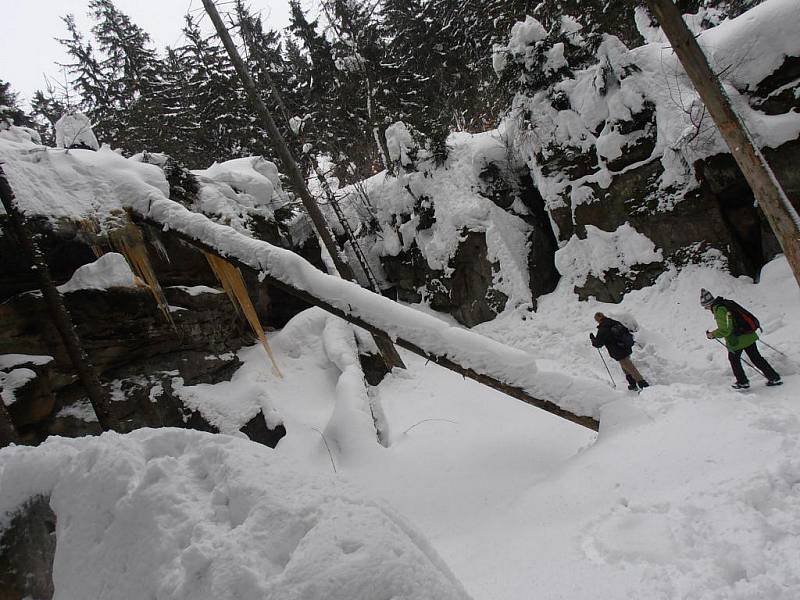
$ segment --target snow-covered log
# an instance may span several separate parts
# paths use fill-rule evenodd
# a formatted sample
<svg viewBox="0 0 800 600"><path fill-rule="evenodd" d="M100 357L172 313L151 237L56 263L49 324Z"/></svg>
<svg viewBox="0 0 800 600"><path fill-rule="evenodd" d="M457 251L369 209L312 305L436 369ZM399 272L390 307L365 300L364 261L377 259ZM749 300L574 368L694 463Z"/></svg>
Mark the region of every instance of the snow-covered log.
<svg viewBox="0 0 800 600"><path fill-rule="evenodd" d="M558 373L537 371L535 360L528 354L470 331L448 325L442 321L364 289L354 283L322 273L301 257L291 252L243 235L200 214L194 213L177 203L154 194L146 201L134 201L132 209L141 220L172 232L201 249L221 255L241 268L255 270L261 280L270 284L378 335L387 334L400 346L447 368L553 414L594 430L598 430L600 407L618 397L615 391L598 387L596 382L578 379Z"/></svg>

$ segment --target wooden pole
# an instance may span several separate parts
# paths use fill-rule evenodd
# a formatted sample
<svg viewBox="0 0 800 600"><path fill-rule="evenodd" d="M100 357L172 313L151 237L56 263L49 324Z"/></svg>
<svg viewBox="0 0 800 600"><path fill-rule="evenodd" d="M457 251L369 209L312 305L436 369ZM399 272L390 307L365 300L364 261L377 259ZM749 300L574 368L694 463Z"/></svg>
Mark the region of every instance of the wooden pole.
<svg viewBox="0 0 800 600"><path fill-rule="evenodd" d="M110 430L112 421L110 400L100 381L96 371L84 350L62 298L51 278L43 252L32 238L24 216L18 209L15 197L1 165L0 168L0 199L9 218L10 225L31 265L32 271L38 276L40 289L52 320L59 333L69 357L88 396L103 430Z"/></svg>
<svg viewBox="0 0 800 600"><path fill-rule="evenodd" d="M677 5L671 0L647 0L647 5L658 21L683 66L745 177L783 250L796 279L800 286L800 218L743 122L734 109L717 75L713 72L703 51L684 21Z"/></svg>
<svg viewBox="0 0 800 600"><path fill-rule="evenodd" d="M258 92L255 83L237 49L212 0L201 0L225 48L253 107L269 134L271 143L286 170L293 187L298 194L315 228L330 256L340 277L349 281L355 281L355 276L350 266L342 256L320 208L306 186L305 179L288 146L279 131L269 110ZM406 368L389 337L378 334L373 337L388 367Z"/></svg>
<svg viewBox="0 0 800 600"><path fill-rule="evenodd" d="M408 340L397 338L396 344L432 362L531 405L567 420L595 431L599 430L599 422L591 417L576 415L547 400L533 397L523 388L508 384L494 377L460 365L448 358L430 352ZM204 251L219 255L224 255L225 259L238 267L258 274L259 280L284 291L310 304L320 308L370 332L376 336L388 337L385 331L355 315L349 310L345 311L333 305L324 299L286 283L268 273L258 270L240 258L199 238L171 227L170 233ZM165 227L166 223L160 222L140 213L136 213L136 218L160 229Z"/></svg>

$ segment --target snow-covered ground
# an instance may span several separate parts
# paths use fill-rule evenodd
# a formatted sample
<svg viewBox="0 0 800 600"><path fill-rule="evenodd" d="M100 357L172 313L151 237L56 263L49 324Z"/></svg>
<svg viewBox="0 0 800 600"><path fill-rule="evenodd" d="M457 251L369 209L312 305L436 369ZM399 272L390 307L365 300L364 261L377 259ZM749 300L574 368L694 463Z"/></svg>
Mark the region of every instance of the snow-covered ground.
<svg viewBox="0 0 800 600"><path fill-rule="evenodd" d="M229 508L263 490L250 479L262 468L291 494L313 488L315 516L325 514L327 502L348 502L359 541L372 549L392 535L360 529L361 509L383 504L352 500L356 496L384 498L411 522L403 537L415 558L421 576L458 594L436 556L437 552L474 599L581 598L795 599L800 596L800 366L800 293L783 258L768 264L758 285L711 267L692 267L664 275L654 287L629 294L620 306L577 301L565 284L540 302L538 313L515 312L479 327L481 332L534 354L544 367L595 379L599 390L611 385L596 351L587 344L596 309L638 324L635 358L653 387L604 407L599 436L405 353L408 371L391 373L366 400L347 373L348 329L316 309L304 313L270 339L285 378L276 381L260 345L239 352L245 364L230 383L196 396L223 404L241 391L253 402L280 414L289 432L274 452L222 436L178 432L140 433L107 441L50 442L41 449L5 450L0 455L0 508L9 508L39 487L47 489L48 468L65 468L55 492L55 512L72 511L69 498L89 498L88 489L68 480L74 474L101 485L87 464L99 459L137 464L119 477L130 498L141 494L153 501L138 515L152 526L126 529L128 502L106 503L102 528L90 533L97 544L155 544L176 598L205 597L228 579L233 562L247 563L261 578L242 597L262 598L269 583L289 581L280 561L253 562L271 541L232 527L224 531L233 538L217 552L218 509L192 510L217 497L181 482L185 470L206 469L214 475L209 490L225 486ZM768 389L757 375L749 392L733 393L724 349L704 337L713 320L698 304L699 287L737 299L762 318L766 341L792 358L761 348L784 376L785 386ZM56 568L56 588L87 591L97 578L66 554ZM198 533L182 546L178 532L146 515L173 506ZM322 542L311 535L295 547L292 561L301 561L311 578L318 555L304 556ZM71 519L58 527L65 549L77 548L83 532ZM139 453L162 444L167 448L161 469L141 466ZM368 402L386 427L384 448L370 432ZM347 552L326 555L335 582L348 567ZM313 598L375 598L371 593L342 595L320 583ZM42 475L19 489L20 469L35 464ZM399 597L444 597L423 585ZM185 583L192 568L205 574L207 587ZM392 579L381 570L372 581L384 586ZM78 450L83 462L63 465ZM268 502L284 503L275 487ZM623 379L617 365L609 364L618 383ZM336 540L343 536L341 528L329 532Z"/></svg>

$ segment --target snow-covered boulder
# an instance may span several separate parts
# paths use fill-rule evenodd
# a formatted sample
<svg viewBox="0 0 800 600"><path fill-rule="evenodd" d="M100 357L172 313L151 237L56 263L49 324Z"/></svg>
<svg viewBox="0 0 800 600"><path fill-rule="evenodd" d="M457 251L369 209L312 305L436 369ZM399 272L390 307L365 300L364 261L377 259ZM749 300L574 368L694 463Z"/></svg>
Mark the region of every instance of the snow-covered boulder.
<svg viewBox="0 0 800 600"><path fill-rule="evenodd" d="M387 127L385 134L388 151L390 160L404 167L408 167L412 166L416 148L416 144L406 124L401 121L399 121Z"/></svg>
<svg viewBox="0 0 800 600"><path fill-rule="evenodd" d="M98 150L100 146L92 130L91 122L87 116L80 112L74 112L63 115L55 124L56 142L57 147L66 149L77 148L93 150Z"/></svg>
<svg viewBox="0 0 800 600"><path fill-rule="evenodd" d="M417 530L384 503L367 499L362 492L333 476L298 470L297 465L266 448L234 437L182 430L163 429L76 439L52 438L37 448L13 447L0 450L0 530L7 526L14 511L36 495L48 496L56 518L56 549L52 575L57 598L103 597L108 600L147 597L201 600L235 597L245 599L324 599L373 600L377 597L413 599L467 599L469 595Z"/></svg>

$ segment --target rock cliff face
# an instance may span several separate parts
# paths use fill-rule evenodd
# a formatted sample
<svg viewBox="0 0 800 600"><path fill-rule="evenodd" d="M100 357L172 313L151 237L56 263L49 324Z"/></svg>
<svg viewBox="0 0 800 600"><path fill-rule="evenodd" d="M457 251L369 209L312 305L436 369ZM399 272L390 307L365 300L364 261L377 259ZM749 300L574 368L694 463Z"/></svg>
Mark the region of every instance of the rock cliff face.
<svg viewBox="0 0 800 600"><path fill-rule="evenodd" d="M295 205L282 189L276 166L257 156L216 164L204 171L189 172L164 155L146 153L126 159L105 148L97 151L75 150L69 155L39 146L24 129L11 127L0 134L9 179L57 286L71 279L78 268L95 262L97 254L120 250L127 244L128 262L143 245L168 307L158 305L148 287L138 285L123 256L106 254L94 265L81 269L89 279L76 278L61 291L84 347L110 393L116 430L125 431L144 426L182 426L214 431L208 416L185 407L180 392L190 386L229 380L240 364L235 352L254 341L248 325L223 292L203 253L169 233L131 222L123 203L138 194L168 194L172 199L248 235L294 250L321 268L320 250ZM26 441L35 443L50 434L77 435L99 431L96 419L37 290L38 283L0 211L0 388L15 425ZM244 273L244 282L263 326L278 328L308 305L258 281L256 275ZM274 446L285 432L276 415L270 414L271 429L262 409L239 429L252 439Z"/></svg>
<svg viewBox="0 0 800 600"><path fill-rule="evenodd" d="M179 395L174 391L175 380L185 386L229 380L240 364L234 352L255 340L247 325L236 312L225 294L209 286L219 286L203 255L168 233L158 232L157 244L165 254L148 253L168 302L175 328L166 320L149 291L144 288L79 289L63 295L85 349L110 390L118 428L127 430L143 426L185 426L206 430L215 430L201 414L185 409ZM51 434L72 435L99 432L99 428L39 293L35 289L37 283L18 250L14 239L5 227L0 242L4 259L0 264L0 322L0 373L1 389L16 427L27 441L36 442ZM89 242L77 226L67 220L54 225L46 220L37 220L37 239L47 255L52 274L58 285L69 279L78 267L96 260ZM264 326L279 327L306 305L247 276L248 290ZM274 445L281 435L267 428L262 415L245 428L252 438ZM300 251L314 258L313 244ZM150 241L156 241L154 232L149 232Z"/></svg>
<svg viewBox="0 0 800 600"><path fill-rule="evenodd" d="M579 252L584 256L560 257L558 264L576 266L576 270L560 273L575 282L576 292L583 298L590 296L617 303L626 291L648 285L669 266L705 260L724 260L733 273L757 277L761 267L780 250L748 188L675 56L667 50L660 32L643 9L637 9L636 22L647 44L631 49L613 36L586 37L575 28L576 20L565 16L547 31L532 17L517 26L496 64L505 79L518 89L509 123L515 147L528 165L550 215L562 252ZM702 11L687 19L708 51L714 68L724 74L726 89L796 207L800 202L800 178L793 166L800 158L800 39L789 31L800 23L795 3L784 0L771 0L752 9L745 16L721 22L721 10ZM610 234L627 224L653 242L660 259L630 265L605 260L616 251L586 231L590 225Z"/></svg>
<svg viewBox="0 0 800 600"><path fill-rule="evenodd" d="M534 16L514 26L506 47L496 50L494 62L501 84L516 92L510 113L497 130L476 135L453 134L448 141L448 160L435 165L406 126L398 122L386 131L397 177L379 176L363 183L370 200L373 235L363 238L382 268L386 284L405 302L425 302L469 327L520 306L536 307L536 299L565 278L580 297L618 303L628 291L650 285L667 269L697 262L716 262L736 274L758 278L761 267L781 250L746 183L663 35L643 8L624 7L630 29L603 20L621 14L607 3L590 3L582 13L577 3L541 4ZM800 204L800 171L792 167L800 160L800 14L791 0L681 3L715 67L724 74L726 89L795 205ZM354 204L362 192L344 194ZM354 210L353 221L365 220Z"/></svg>

